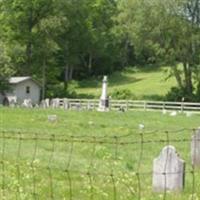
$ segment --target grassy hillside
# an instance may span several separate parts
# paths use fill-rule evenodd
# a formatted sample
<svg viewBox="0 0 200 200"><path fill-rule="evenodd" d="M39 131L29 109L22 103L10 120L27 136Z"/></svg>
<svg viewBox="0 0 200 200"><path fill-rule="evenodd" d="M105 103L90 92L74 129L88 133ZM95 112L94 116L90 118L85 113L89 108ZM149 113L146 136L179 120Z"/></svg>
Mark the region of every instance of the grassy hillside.
<svg viewBox="0 0 200 200"><path fill-rule="evenodd" d="M151 68L145 67L147 68L129 68L121 72L116 72L108 77L109 81L109 85L108 92L112 96L113 91L126 89L130 90L137 99L152 99L156 97L161 97L167 94L171 87L176 86L176 82L173 76L166 80L168 73L169 68L165 67L157 68ZM71 87L74 87L77 94L84 94L89 96L93 96L97 98L100 96L101 92L101 79L97 80L92 79L88 80L80 81L81 82L71 84Z"/></svg>

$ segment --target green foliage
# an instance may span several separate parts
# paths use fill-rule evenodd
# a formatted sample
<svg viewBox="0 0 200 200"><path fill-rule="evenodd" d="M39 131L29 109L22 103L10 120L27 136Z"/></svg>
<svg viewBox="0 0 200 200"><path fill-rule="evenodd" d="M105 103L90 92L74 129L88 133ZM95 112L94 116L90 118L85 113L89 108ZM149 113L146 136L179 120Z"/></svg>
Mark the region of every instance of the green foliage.
<svg viewBox="0 0 200 200"><path fill-rule="evenodd" d="M196 95L190 95L188 94L187 96L187 91L185 91L177 87L172 87L170 91L167 94L165 98L165 100L170 101L175 101L179 102L183 101L184 98L184 101L188 102L192 102L197 100L197 99Z"/></svg>
<svg viewBox="0 0 200 200"><path fill-rule="evenodd" d="M79 80L101 76L105 74L111 74L115 71L123 69L127 66L154 64L152 65L166 65L171 66L173 75L176 79L180 89L191 95L197 92L196 86L200 83L199 78L193 79L199 66L200 54L200 22L199 18L200 8L200 0L155 0L151 1L133 0L86 0L82 1L78 0L33 0L29 1L25 0L0 0L0 21L1 25L0 30L1 37L0 42L6 46L6 56L8 56L10 65L14 67L16 75L30 75L35 77L43 83L43 96L45 96L45 88L50 88L53 83L61 83L63 92L58 92L65 94L69 82L74 79ZM177 73L181 70L181 74Z"/></svg>
<svg viewBox="0 0 200 200"><path fill-rule="evenodd" d="M58 98L56 97L65 98L76 98L77 94L76 93L73 89L65 89L64 91L63 87L64 88L63 84L55 84L51 86L52 87L47 88L47 92L46 96L49 98Z"/></svg>
<svg viewBox="0 0 200 200"><path fill-rule="evenodd" d="M116 89L109 95L113 98L111 99L120 99L118 100L122 99L120 100L125 99L129 100L127 99L133 99L133 100L137 98L135 96L130 90L126 89Z"/></svg>
<svg viewBox="0 0 200 200"><path fill-rule="evenodd" d="M11 67L10 58L7 54L6 50L4 45L0 42L0 93L2 93L8 90L9 90L9 80L10 76L14 73L14 71Z"/></svg>

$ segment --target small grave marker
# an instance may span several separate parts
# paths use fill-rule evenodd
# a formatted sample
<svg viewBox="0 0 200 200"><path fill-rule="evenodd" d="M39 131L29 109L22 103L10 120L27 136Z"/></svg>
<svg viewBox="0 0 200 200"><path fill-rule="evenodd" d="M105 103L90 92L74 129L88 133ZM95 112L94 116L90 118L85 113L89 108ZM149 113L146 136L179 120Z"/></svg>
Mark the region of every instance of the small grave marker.
<svg viewBox="0 0 200 200"><path fill-rule="evenodd" d="M155 192L174 191L180 191L182 190L184 186L185 167L185 163L182 159L181 160L176 152L176 151L175 147L169 145L163 148L158 158L154 159L153 166L153 189Z"/></svg>
<svg viewBox="0 0 200 200"><path fill-rule="evenodd" d="M48 115L48 121L52 123L57 122L58 118L57 119L57 115Z"/></svg>

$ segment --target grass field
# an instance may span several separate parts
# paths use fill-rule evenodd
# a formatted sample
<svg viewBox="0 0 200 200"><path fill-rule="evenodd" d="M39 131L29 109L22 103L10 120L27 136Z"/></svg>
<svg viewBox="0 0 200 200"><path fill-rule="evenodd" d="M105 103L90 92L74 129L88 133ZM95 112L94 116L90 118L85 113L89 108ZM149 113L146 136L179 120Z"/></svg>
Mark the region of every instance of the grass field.
<svg viewBox="0 0 200 200"><path fill-rule="evenodd" d="M192 168L190 154L190 142L186 140L192 137L192 129L199 127L200 115L195 114L188 118L183 114L173 117L168 115L163 115L159 112L129 112L121 113L117 112L101 113L93 111L75 111L53 110L0 108L0 170L0 199L10 200L15 199L61 199L86 200L90 199L99 200L128 200L141 199L152 200L163 199L163 195L152 192L151 181L152 183L152 163L154 158L158 156L162 148L169 143L175 146L181 157L186 163L186 171L185 188L182 193L166 193L166 199L172 200L176 199L180 200L197 199L200 197L200 172L197 170L195 174L195 188L193 192L193 175L189 173ZM55 113L58 117L58 121L54 123L48 122L47 116ZM145 127L143 131L137 127L142 123ZM141 145L141 135L143 135L143 142Z"/></svg>
<svg viewBox="0 0 200 200"><path fill-rule="evenodd" d="M150 68L146 67L144 68L129 68L121 72L116 72L108 77L109 81L109 85L108 90L109 94L112 94L115 89L120 90L127 89L131 91L135 95L137 99L151 99L157 97L161 97L165 96L172 86L176 86L176 82L174 76L166 80L168 73L169 68L165 67L157 68ZM71 87L74 87L77 94L84 94L89 96L93 96L97 98L101 95L101 84L102 78L98 80L97 79L93 79L81 81L75 84L71 84Z"/></svg>

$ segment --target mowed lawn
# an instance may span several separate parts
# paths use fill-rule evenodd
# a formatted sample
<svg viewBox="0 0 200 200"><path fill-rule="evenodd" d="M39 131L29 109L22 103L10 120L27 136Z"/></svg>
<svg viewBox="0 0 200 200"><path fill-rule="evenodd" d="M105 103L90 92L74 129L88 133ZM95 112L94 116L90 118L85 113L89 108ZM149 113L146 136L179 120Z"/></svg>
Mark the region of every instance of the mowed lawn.
<svg viewBox="0 0 200 200"><path fill-rule="evenodd" d="M0 199L61 199L86 200L90 199L99 200L124 200L145 199L150 200L163 199L163 195L152 192L152 167L153 159L157 157L164 146L168 144L175 146L181 158L185 160L186 166L185 188L182 193L166 193L166 199L170 199L187 200L193 197L200 197L200 171L196 168L195 175L195 183L191 173L190 140L193 133L192 129L200 127L200 114L194 114L187 118L185 114L179 114L173 118L168 114L164 115L160 112L141 112L137 111L121 113L117 112L100 113L95 111L67 111L60 109L40 109L0 108L0 190ZM58 121L53 123L48 121L48 115L57 115ZM144 124L144 130L139 129L140 124ZM196 185L193 191L193 181Z"/></svg>
<svg viewBox="0 0 200 200"><path fill-rule="evenodd" d="M151 99L158 96L162 97L166 95L170 91L171 87L176 86L176 81L174 77L167 78L169 74L169 67L165 67L155 68L148 67L144 68L129 68L121 72L116 72L110 76L108 76L108 92L111 96L114 90L122 90L127 89L131 91L137 99ZM75 84L71 84L71 87L75 88L76 94L84 94L89 96L93 96L97 98L101 95L101 91L102 81L101 79L97 80L91 79L89 80L85 80L78 82Z"/></svg>

